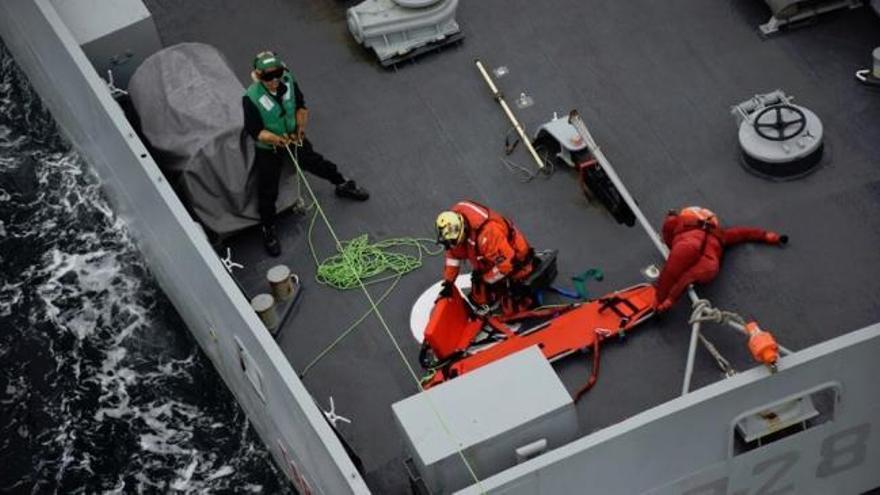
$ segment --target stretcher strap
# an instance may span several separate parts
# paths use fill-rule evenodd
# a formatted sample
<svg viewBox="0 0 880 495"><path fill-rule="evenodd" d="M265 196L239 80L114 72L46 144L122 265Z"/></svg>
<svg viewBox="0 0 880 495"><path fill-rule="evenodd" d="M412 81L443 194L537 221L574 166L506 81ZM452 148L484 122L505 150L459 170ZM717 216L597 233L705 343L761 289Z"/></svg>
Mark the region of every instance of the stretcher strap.
<svg viewBox="0 0 880 495"><path fill-rule="evenodd" d="M600 305L599 312L601 313L606 309L610 309L622 319L629 320L634 314L638 313L639 308L626 298L622 298L616 295L613 295L608 297L600 299ZM617 306L621 304L625 306L632 312L629 314L623 313Z"/></svg>
<svg viewBox="0 0 880 495"><path fill-rule="evenodd" d="M577 391L574 397L574 402L576 402L588 391L594 386L598 379L600 364L600 338L598 333L593 340L592 353L592 359L590 375L587 382Z"/></svg>

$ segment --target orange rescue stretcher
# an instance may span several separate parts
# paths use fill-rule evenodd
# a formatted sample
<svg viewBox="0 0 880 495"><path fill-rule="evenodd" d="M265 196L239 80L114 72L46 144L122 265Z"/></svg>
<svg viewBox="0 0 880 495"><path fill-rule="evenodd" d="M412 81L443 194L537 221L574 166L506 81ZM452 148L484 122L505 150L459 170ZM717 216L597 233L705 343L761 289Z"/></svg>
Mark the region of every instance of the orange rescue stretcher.
<svg viewBox="0 0 880 495"><path fill-rule="evenodd" d="M481 367L536 344L551 362L579 351L592 352L592 365L589 380L574 396L577 401L598 379L600 345L606 338L621 336L653 315L655 290L651 284L638 284L593 300L530 310L507 316L498 316L477 313L465 300L459 289L455 287L450 296L437 299L427 326L419 362L430 371L421 384L426 389Z"/></svg>

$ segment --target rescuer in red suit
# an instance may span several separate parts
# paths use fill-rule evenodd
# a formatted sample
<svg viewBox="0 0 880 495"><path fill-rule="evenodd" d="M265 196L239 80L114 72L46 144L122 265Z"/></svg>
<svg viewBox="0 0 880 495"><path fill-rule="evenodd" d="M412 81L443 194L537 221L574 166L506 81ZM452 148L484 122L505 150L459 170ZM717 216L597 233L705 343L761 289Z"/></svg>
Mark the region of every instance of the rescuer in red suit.
<svg viewBox="0 0 880 495"><path fill-rule="evenodd" d="M533 270L534 251L528 243L524 235L507 219L493 210L472 201L460 201L449 210L439 214L436 221L438 240L446 249L443 289L440 294L442 298L449 295L463 260L468 260L473 267L470 299L478 306L492 306L500 302L504 314L511 314L528 308L532 303L531 298L521 283Z"/></svg>
<svg viewBox="0 0 880 495"><path fill-rule="evenodd" d="M670 249L669 255L657 282L656 300L658 312L667 311L677 300L690 284L695 283L705 284L713 280L718 274L724 247L746 242L757 242L781 246L788 242L788 236L757 228L743 227L722 228L716 215L710 210L694 206L684 208L680 211L671 210L667 215L662 226L662 238Z"/></svg>

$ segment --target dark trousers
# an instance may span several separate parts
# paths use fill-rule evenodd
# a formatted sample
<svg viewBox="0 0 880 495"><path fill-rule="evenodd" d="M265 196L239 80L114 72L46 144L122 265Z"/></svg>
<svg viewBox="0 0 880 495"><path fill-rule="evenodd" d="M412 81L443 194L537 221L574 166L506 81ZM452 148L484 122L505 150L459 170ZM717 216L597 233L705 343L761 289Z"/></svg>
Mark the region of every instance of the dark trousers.
<svg viewBox="0 0 880 495"><path fill-rule="evenodd" d="M528 309L533 306L533 299L530 292L521 282L526 276L509 276L494 284L489 284L483 281L482 274L476 271L472 271L470 299L477 306L492 305L500 301L502 315L508 316ZM531 272L531 264L529 270L526 275Z"/></svg>
<svg viewBox="0 0 880 495"><path fill-rule="evenodd" d="M258 202L258 209L261 220L264 224L272 223L276 215L276 204L279 188L279 182L282 166L294 167L286 150L282 148L268 150L257 147L255 153L254 164L256 171ZM339 172L336 164L326 159L320 154L314 151L312 146L308 139L304 139L301 147L290 146L303 170L322 178L334 185L342 184L345 180L344 176Z"/></svg>

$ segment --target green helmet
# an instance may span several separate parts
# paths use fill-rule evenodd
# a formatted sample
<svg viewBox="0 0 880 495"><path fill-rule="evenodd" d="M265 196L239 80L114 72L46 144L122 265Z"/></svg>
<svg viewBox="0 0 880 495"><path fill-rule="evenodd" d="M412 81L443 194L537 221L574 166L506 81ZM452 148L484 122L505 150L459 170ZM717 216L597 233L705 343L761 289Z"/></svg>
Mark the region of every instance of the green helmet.
<svg viewBox="0 0 880 495"><path fill-rule="evenodd" d="M253 64L254 69L261 71L268 71L274 69L286 69L286 66L282 60L271 51L264 51L256 55Z"/></svg>

